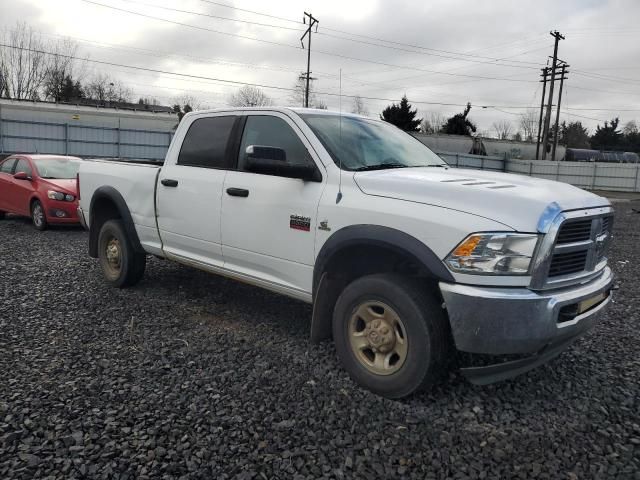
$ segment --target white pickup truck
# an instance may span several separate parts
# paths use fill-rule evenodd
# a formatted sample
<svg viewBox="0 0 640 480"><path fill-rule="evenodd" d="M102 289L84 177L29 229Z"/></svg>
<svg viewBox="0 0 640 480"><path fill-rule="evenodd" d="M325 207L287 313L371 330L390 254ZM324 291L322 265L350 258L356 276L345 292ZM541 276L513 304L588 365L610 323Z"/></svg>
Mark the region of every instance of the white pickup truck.
<svg viewBox="0 0 640 480"><path fill-rule="evenodd" d="M79 172L80 218L90 230L89 255L99 259L107 281L115 287L133 286L143 277L147 255L153 255L256 285L313 304L311 335L313 342L332 337L344 368L358 383L381 395L397 399L431 385L452 366L452 358L471 381L482 384L514 376L550 360L593 325L596 315L609 301L613 278L605 252L611 236L613 209L606 199L563 183L508 174L452 168L415 138L387 123L355 116L309 109L253 108L203 111L186 115L178 127L162 167L110 161L83 162Z"/></svg>

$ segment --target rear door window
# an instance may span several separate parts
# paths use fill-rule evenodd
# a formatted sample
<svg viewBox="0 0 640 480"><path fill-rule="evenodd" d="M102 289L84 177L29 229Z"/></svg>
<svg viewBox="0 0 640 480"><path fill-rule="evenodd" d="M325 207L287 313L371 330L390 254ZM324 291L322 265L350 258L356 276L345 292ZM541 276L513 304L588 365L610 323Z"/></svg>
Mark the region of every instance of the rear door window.
<svg viewBox="0 0 640 480"><path fill-rule="evenodd" d="M183 141L177 162L178 165L223 169L231 167L227 152L227 146L230 140L233 127L237 117L233 116L219 116L196 119L191 125Z"/></svg>

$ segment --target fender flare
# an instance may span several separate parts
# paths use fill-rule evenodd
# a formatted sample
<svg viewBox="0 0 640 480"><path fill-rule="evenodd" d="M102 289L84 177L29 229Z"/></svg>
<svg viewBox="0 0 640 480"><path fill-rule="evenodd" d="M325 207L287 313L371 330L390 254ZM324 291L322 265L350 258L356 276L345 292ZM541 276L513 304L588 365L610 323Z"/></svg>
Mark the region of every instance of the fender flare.
<svg viewBox="0 0 640 480"><path fill-rule="evenodd" d="M313 277L313 292L315 293L327 264L333 255L344 248L356 245L366 245L383 247L399 253L409 254L422 264L434 279L450 282L454 282L454 278L441 259L425 244L411 235L396 229L377 225L362 224L345 227L337 231L325 242L316 259Z"/></svg>
<svg viewBox="0 0 640 480"><path fill-rule="evenodd" d="M137 252L144 253L144 249L142 247L129 209L122 195L115 188L108 186L103 186L96 189L91 199L89 213L89 225L90 229L89 248L89 255L96 259L98 255L98 242L99 230L94 227L95 223L94 221L96 212L94 207L97 201L102 200L108 200L115 206L123 223L124 229L134 248Z"/></svg>
<svg viewBox="0 0 640 480"><path fill-rule="evenodd" d="M357 246L377 246L412 257L421 264L424 269L431 278L448 282L454 282L454 278L440 258L427 246L422 242L409 234L393 228L374 225L363 224L349 226L337 231L325 242L316 259L313 276L313 308L310 337L313 344L331 337L331 325L335 303L345 285L343 281L330 279L326 271L327 266L334 255L346 248Z"/></svg>

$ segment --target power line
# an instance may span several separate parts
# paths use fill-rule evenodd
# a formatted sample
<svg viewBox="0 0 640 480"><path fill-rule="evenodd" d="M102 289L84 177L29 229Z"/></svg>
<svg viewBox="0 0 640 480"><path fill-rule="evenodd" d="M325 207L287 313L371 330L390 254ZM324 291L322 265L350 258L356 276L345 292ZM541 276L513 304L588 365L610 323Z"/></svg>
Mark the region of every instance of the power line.
<svg viewBox="0 0 640 480"><path fill-rule="evenodd" d="M118 50L129 51L141 55L152 56L155 58L180 58L209 63L235 67L242 67L262 69L295 73L299 73L298 69L289 68L281 66L269 65L265 65L254 63L247 63L214 58L209 58L163 51L113 44L105 42L86 39L72 36L47 33L39 31L40 35L62 38L72 39L78 42L89 44L102 48L109 48ZM333 77L337 78L336 74L325 72L318 72L315 74L325 77Z"/></svg>
<svg viewBox="0 0 640 480"><path fill-rule="evenodd" d="M297 46L257 38L233 33L216 30L166 19L133 11L107 5L91 0L81 0L81 1L98 6L126 13L169 23L185 27L206 31L223 35L245 39L282 47L299 50ZM460 74L442 71L431 70L410 66L393 64L339 54L331 52L321 51L315 53L349 60L387 66L401 69L405 69L450 76L455 76L488 80L532 83L536 82L527 80L507 79L495 77Z"/></svg>
<svg viewBox="0 0 640 480"><path fill-rule="evenodd" d="M612 76L601 74L591 73L585 72L581 70L575 70L575 74L583 77L600 80L607 81L613 81L621 83L630 83L635 85L640 84L640 79L634 79L622 77Z"/></svg>
<svg viewBox="0 0 640 480"><path fill-rule="evenodd" d="M289 19L290 18L281 17L270 14L259 12L253 10L245 9L222 3L209 0L199 0L202 2L222 7L254 14L270 18L298 24L301 23L297 20Z"/></svg>
<svg viewBox="0 0 640 480"><path fill-rule="evenodd" d="M594 89L585 87L581 87L572 85L571 88L574 89L589 91L604 93L616 94L625 95L640 95L640 92L631 92L617 91L613 91L598 89Z"/></svg>
<svg viewBox="0 0 640 480"><path fill-rule="evenodd" d="M298 50L299 48L294 45L261 39L244 35L221 31L195 25L175 21L138 12L100 3L90 0L81 0L83 2L110 9L126 13L143 17L177 25L223 35L255 41L282 47L284 47Z"/></svg>
<svg viewBox="0 0 640 480"><path fill-rule="evenodd" d="M141 5L154 8L170 11L200 16L213 19L229 21L239 23L243 23L252 25L300 32L304 32L305 29L284 26L251 21L214 15L205 13L179 9L135 0L128 0L128 3Z"/></svg>
<svg viewBox="0 0 640 480"><path fill-rule="evenodd" d="M489 60L498 60L494 58L476 55L471 53L459 52L428 47L400 42L367 35L357 34L343 30L336 29L327 27L323 27L324 30L367 39L401 46L454 55L482 58ZM289 18L281 17L253 10L245 9L222 3L209 0L200 0L201 2L257 15L293 23L300 23L297 21ZM324 32L318 32L318 34L351 41L356 41L356 40L334 35L328 34ZM537 66L538 64L534 62L516 61L513 63L526 63Z"/></svg>
<svg viewBox="0 0 640 480"><path fill-rule="evenodd" d="M517 68L537 69L537 64L533 62L528 62L514 61L511 63L521 63L530 65L511 65L496 63L495 62L504 59L499 59L488 57L478 57L481 58L487 58L487 61L456 57L435 53L430 53L429 51L441 51L436 49L378 39L376 40L399 45L404 45L413 48L428 50L428 51L418 51L370 42L327 33L320 31L315 33L332 38L368 45L412 53L433 56L455 60ZM306 30L295 28L231 18L214 15L152 4L135 0L129 0L129 3L137 4L170 11L195 15L214 19L223 20L259 26L303 32ZM457 55L469 56L468 54L443 51ZM325 29L334 31L335 30L327 28ZM374 39L376 37L366 37Z"/></svg>
<svg viewBox="0 0 640 480"><path fill-rule="evenodd" d="M212 81L232 85L249 85L269 89L284 91L296 91L292 88L273 85L238 81L198 75L179 73L163 70L137 66L128 65L114 62L83 58L77 56L57 53L36 49L5 44L0 44L0 47L19 50L77 60L113 67L117 67L148 72L192 79ZM436 102L410 99L412 103L419 104L464 107L467 103L456 103ZM398 98L370 97L359 95L342 94L342 97L351 98L359 97L363 99L390 102L399 102ZM521 107L515 106L489 105L478 105L478 107L485 108L528 108L525 106ZM340 93L318 91L317 94L336 97L340 97Z"/></svg>

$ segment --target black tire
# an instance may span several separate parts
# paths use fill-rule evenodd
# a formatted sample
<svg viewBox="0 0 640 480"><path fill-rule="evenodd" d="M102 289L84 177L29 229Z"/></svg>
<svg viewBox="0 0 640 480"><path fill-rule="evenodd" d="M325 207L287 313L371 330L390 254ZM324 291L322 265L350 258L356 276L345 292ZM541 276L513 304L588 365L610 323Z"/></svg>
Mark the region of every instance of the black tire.
<svg viewBox="0 0 640 480"><path fill-rule="evenodd" d="M39 200L34 200L31 205L31 216L32 222L35 228L40 231L43 231L47 229L48 225L46 218L46 214L44 208Z"/></svg>
<svg viewBox="0 0 640 480"><path fill-rule="evenodd" d="M103 224L99 234L98 243L98 254L100 262L106 281L112 286L119 288L123 288L132 286L138 283L142 278L144 274L146 263L146 254L136 251L133 246L131 241L126 234L121 220L109 220Z"/></svg>
<svg viewBox="0 0 640 480"><path fill-rule="evenodd" d="M4 211L0 211L0 220L4 219L5 217L5 213Z"/></svg>
<svg viewBox="0 0 640 480"><path fill-rule="evenodd" d="M338 355L344 367L357 383L375 393L391 399L401 398L435 385L448 371L449 359L452 351L447 318L437 298L429 292L427 284L411 278L390 274L377 274L359 278L345 288L335 306L333 320L333 336ZM371 328L357 313L360 307L376 315L387 315L391 311L400 322L400 327L392 329L394 340L390 340L395 345L403 344L403 361L399 355L394 366L386 355L397 356L395 352L380 354L385 356L385 373L372 372L373 365L365 365L371 355L367 351L368 346L364 348L352 347L352 337L359 335L378 352L373 354L376 360L382 347L371 342L380 341L378 336L371 337L371 330L358 331L357 324L367 325L367 329ZM382 346L389 349L391 342ZM384 329L385 334L390 330Z"/></svg>

